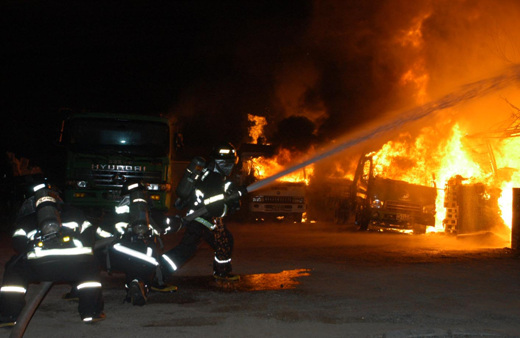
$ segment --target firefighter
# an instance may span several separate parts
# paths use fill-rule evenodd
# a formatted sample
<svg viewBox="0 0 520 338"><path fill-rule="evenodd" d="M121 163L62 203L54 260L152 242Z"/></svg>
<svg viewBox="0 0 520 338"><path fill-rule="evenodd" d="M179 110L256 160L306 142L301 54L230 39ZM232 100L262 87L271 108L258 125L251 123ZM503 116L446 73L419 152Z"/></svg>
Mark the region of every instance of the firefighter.
<svg viewBox="0 0 520 338"><path fill-rule="evenodd" d="M0 327L14 326L19 315L25 305L25 297L29 283L45 281L54 282L69 282L77 285L79 301L78 310L83 322L90 323L103 320L105 316L103 310L102 287L100 279L99 266L93 254L94 233L90 223L86 219L81 211L65 206L57 193L47 182L35 185L32 189L33 195L25 200L16 220L12 241L16 254L7 262L0 291Z"/></svg>
<svg viewBox="0 0 520 338"><path fill-rule="evenodd" d="M117 271L125 273L125 288L127 292L125 300L135 305L142 306L146 304L150 290L161 292L172 292L176 290L175 286L164 284L158 258L162 245L160 235L165 232L165 226L157 224L150 215L146 193L146 188L142 183L135 181L128 181L123 188L123 198L115 210L114 217L107 217L96 231L98 240L97 244L105 242L106 245L95 245L100 248L96 251L105 263L108 272Z"/></svg>
<svg viewBox="0 0 520 338"><path fill-rule="evenodd" d="M228 213L238 209L240 205L240 198L247 192L245 188L236 187L228 178L238 161L236 150L232 144L226 143L214 148L210 155L210 160L206 165L203 158L196 157L188 168L176 191L179 197L176 202L176 208L181 209L188 209L186 218L198 214L193 220L186 222L186 227L183 237L178 245L161 256L169 274L179 269L186 261L194 255L203 238L213 249L215 253L213 264L213 275L217 280L238 281L240 276L232 274L231 258L233 246L233 236L224 224L223 219Z"/></svg>

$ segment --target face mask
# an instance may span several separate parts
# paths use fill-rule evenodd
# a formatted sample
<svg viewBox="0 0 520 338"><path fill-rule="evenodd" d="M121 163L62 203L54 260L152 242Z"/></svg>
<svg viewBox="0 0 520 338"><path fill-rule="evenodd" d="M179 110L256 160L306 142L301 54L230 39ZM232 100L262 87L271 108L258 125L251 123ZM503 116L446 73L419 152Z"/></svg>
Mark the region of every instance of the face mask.
<svg viewBox="0 0 520 338"><path fill-rule="evenodd" d="M235 163L223 160L215 160L215 162L220 170L225 174L223 175L229 176L233 170L234 164Z"/></svg>

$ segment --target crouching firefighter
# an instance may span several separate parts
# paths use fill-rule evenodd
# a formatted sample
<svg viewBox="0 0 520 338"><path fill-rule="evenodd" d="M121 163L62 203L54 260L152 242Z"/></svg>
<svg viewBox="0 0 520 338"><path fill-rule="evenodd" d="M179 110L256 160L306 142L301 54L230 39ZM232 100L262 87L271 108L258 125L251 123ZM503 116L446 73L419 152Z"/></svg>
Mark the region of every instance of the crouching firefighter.
<svg viewBox="0 0 520 338"><path fill-rule="evenodd" d="M94 241L93 229L80 210L69 208L61 201L58 193L46 182L33 187L34 194L25 200L15 223L15 228L12 241L16 254L7 262L0 291L0 326L13 326L24 306L28 285L33 282L69 282L77 285L79 302L78 311L83 322L90 323L102 320L106 317L103 312L102 287L100 280L99 265L93 254L92 246Z"/></svg>
<svg viewBox="0 0 520 338"><path fill-rule="evenodd" d="M187 208L187 213L184 219L185 231L179 244L162 255L163 265L168 268L168 273L173 273L186 263L195 253L203 238L213 249L215 253L213 264L213 275L216 279L232 281L239 280L239 276L231 273L232 269L231 260L233 245L233 236L224 223L224 217L230 212L237 210L240 205L240 198L247 193L247 189L237 187L228 179L234 167L238 162L238 157L235 148L229 142L215 147L212 151L208 163L201 157L195 157L187 168L176 190L178 197L176 201L176 207L181 210Z"/></svg>
<svg viewBox="0 0 520 338"><path fill-rule="evenodd" d="M172 292L176 290L175 286L165 284L162 277L162 271L159 264L159 253L163 247L160 235L166 231L166 223L158 226L150 214L146 193L146 187L141 182L127 182L123 188L123 198L115 210L114 217L107 217L103 223L96 231L98 239L96 253L106 262L106 268L108 272L117 271L125 273L125 288L127 292L125 300L135 305L142 306L146 304L148 295L150 290L161 292ZM108 243L104 246L98 244L102 242Z"/></svg>

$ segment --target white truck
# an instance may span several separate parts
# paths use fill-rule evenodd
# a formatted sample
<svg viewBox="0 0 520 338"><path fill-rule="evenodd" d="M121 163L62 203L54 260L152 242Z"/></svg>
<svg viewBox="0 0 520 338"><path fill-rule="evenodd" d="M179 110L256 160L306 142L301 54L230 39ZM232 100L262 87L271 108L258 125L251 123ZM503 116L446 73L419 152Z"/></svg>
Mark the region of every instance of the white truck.
<svg viewBox="0 0 520 338"><path fill-rule="evenodd" d="M302 222L303 215L306 211L306 204L305 195L306 185L302 182L278 182L250 193L248 210L250 220L281 220L298 222Z"/></svg>
<svg viewBox="0 0 520 338"><path fill-rule="evenodd" d="M303 216L307 209L306 200L306 186L305 182L276 182L248 194L246 199L242 201L242 212L246 219L250 221L264 221L281 220L295 222L302 222ZM268 145L256 144L242 144L239 150L240 158L240 172L238 180L241 185L250 185L260 178L255 176L256 169L252 159L262 156L266 158L270 158L274 156L274 147Z"/></svg>

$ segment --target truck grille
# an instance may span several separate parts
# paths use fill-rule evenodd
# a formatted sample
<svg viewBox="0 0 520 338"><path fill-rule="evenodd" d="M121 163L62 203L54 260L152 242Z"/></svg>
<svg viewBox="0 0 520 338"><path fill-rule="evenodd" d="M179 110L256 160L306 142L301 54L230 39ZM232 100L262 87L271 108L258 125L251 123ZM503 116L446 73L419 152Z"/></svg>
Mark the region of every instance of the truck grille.
<svg viewBox="0 0 520 338"><path fill-rule="evenodd" d="M161 172L157 171L149 171L145 172L139 171L127 171L105 170L95 170L97 171L92 171L91 176L93 184L98 187L111 188L121 188L124 181L133 180L139 180L145 182L152 182L157 183L161 182L162 178Z"/></svg>
<svg viewBox="0 0 520 338"><path fill-rule="evenodd" d="M267 203L292 203L292 197L290 196L264 196L264 202Z"/></svg>
<svg viewBox="0 0 520 338"><path fill-rule="evenodd" d="M421 213L422 211L422 207L416 204L410 202L398 201L387 201L386 204L386 209L390 211L400 212L405 213Z"/></svg>

